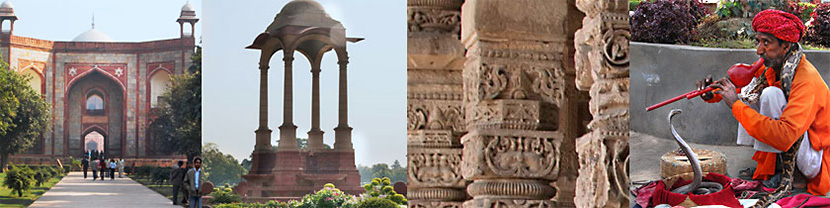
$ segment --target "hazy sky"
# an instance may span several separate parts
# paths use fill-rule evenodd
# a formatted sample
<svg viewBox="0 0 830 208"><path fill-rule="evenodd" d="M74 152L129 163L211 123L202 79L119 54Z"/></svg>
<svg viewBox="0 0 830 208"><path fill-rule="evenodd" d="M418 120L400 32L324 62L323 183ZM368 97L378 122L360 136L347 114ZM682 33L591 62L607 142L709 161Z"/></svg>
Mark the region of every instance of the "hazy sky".
<svg viewBox="0 0 830 208"><path fill-rule="evenodd" d="M348 66L349 124L353 129L352 136L357 164L391 163L396 159L405 164L406 148L406 5L404 0L363 0L359 1L319 0L331 17L345 25L347 37L362 37L366 40L346 46L350 57ZM215 142L223 152L231 154L240 161L249 156L255 143L254 130L258 127L259 51L243 49L274 20L275 16L288 1L228 1L208 0L199 11L203 11L203 97L203 143ZM321 74L321 128L324 132L325 143L334 146L334 128L337 124L338 67L335 54L332 50L324 56ZM294 124L298 127L296 136L306 138L310 126L311 76L309 62L300 53L296 53L293 67L294 97ZM279 139L279 127L282 123L284 66L281 52L271 58L269 77L269 127L273 130L272 143Z"/></svg>
<svg viewBox="0 0 830 208"><path fill-rule="evenodd" d="M187 1L183 0L152 0L130 1L94 0L10 0L19 19L15 22L14 35L57 41L70 41L80 34L91 28L93 12L95 17L95 28L115 41L133 42L164 39L179 38L179 24L175 22L178 18L182 7ZM197 15L200 19L202 15L200 1L191 0L190 2L197 10ZM196 34L201 34L201 20L196 26Z"/></svg>

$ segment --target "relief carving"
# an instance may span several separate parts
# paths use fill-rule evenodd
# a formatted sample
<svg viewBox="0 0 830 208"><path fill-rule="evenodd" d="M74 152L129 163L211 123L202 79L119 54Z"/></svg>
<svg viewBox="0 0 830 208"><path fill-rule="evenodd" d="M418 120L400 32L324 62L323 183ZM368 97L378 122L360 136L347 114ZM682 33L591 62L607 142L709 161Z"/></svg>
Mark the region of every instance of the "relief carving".
<svg viewBox="0 0 830 208"><path fill-rule="evenodd" d="M461 175L460 167L459 165L461 161L461 151L458 149L446 149L439 152L421 153L412 153L408 154L409 159L409 163L408 167L411 169L408 173L411 180L410 183L416 186L433 186L456 187L461 188L465 186L465 183Z"/></svg>
<svg viewBox="0 0 830 208"><path fill-rule="evenodd" d="M438 9L422 8L408 9L408 28L410 32L447 32L453 34L460 34L460 23L461 19L460 15L460 11L455 11Z"/></svg>
<svg viewBox="0 0 830 208"><path fill-rule="evenodd" d="M540 138L506 137L498 136L492 139L484 150L485 157L488 167L495 173L501 176L526 177L545 177L551 175L554 179L558 170L559 152L553 139Z"/></svg>
<svg viewBox="0 0 830 208"><path fill-rule="evenodd" d="M629 149L628 145L629 133L629 79L628 70L630 57L628 52L630 35L626 2L621 0L577 0L577 7L587 15L583 20L583 27L576 34L574 43L576 48L575 61L577 73L576 84L580 90L588 91L591 98L589 111L593 115L593 119L588 126L591 131L578 139L576 146L580 166L577 180L575 204L579 207L629 207L628 190L629 181L628 176Z"/></svg>

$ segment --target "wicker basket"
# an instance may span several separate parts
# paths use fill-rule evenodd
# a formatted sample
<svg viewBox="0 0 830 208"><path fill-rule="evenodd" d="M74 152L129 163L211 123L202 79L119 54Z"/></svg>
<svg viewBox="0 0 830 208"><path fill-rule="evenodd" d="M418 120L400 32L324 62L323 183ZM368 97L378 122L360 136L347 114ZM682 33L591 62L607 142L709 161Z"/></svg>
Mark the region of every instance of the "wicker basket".
<svg viewBox="0 0 830 208"><path fill-rule="evenodd" d="M678 149L664 154L661 158L660 165L661 177L665 178L669 178L680 175L686 175L691 176L693 172L691 164L685 155L678 155ZM692 148L700 162L701 168L704 173L712 172L726 175L727 171L726 166L726 157L721 153L709 150Z"/></svg>

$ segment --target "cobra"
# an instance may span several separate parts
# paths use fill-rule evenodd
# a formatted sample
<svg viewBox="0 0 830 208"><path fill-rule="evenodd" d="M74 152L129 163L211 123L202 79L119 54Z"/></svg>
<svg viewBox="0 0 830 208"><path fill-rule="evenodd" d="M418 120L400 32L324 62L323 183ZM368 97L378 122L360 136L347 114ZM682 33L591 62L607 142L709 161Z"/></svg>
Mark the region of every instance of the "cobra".
<svg viewBox="0 0 830 208"><path fill-rule="evenodd" d="M674 136L675 140L685 154L692 166L693 172L694 174L692 183L682 186L672 190L673 193L686 194L691 193L697 195L709 194L717 192L723 189L722 185L716 182L706 182L702 181L703 174L702 173L702 169L696 155L692 150L692 149L678 133L672 123L672 117L683 112L679 109L674 109L669 112L668 118L672 134Z"/></svg>

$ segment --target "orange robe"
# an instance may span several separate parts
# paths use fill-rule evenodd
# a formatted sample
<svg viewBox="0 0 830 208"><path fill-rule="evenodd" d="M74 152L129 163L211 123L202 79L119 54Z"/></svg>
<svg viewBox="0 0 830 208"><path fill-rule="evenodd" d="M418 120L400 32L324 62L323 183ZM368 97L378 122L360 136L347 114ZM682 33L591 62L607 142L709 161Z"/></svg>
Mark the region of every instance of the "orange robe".
<svg viewBox="0 0 830 208"><path fill-rule="evenodd" d="M808 192L815 195L826 195L830 189L830 149L830 108L830 90L814 66L808 61L805 54L796 70L787 104L778 120L760 114L742 102L737 101L733 104L732 111L733 115L743 126L750 135L762 142L782 151L787 151L805 131L809 134L811 148L818 150L824 149L820 173L808 183ZM758 168L763 173L769 173L770 169L774 172L775 162L775 153L756 152L754 159L759 162ZM780 82L775 81L775 72L771 68L766 71L767 82L772 86L780 87ZM706 102L716 102L722 99L719 96ZM762 68L756 75L757 78L763 72ZM757 177L759 172L755 171Z"/></svg>

